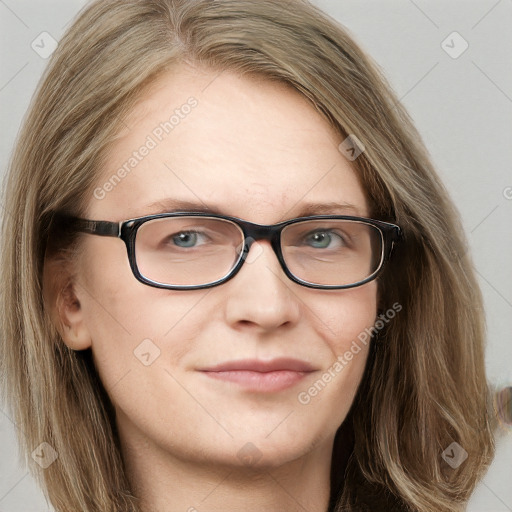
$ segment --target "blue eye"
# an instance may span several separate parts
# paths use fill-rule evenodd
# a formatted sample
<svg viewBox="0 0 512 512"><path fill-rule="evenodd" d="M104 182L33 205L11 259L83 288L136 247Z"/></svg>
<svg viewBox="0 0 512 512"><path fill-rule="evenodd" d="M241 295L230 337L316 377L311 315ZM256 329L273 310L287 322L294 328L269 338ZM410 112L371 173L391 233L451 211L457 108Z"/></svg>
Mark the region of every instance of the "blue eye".
<svg viewBox="0 0 512 512"><path fill-rule="evenodd" d="M190 231L185 232L181 232L173 236L172 239L173 243L180 247L190 248L195 246L198 240L199 233Z"/></svg>
<svg viewBox="0 0 512 512"><path fill-rule="evenodd" d="M338 244L334 247L338 247L341 245L345 245L343 238L339 235L335 233L328 231L316 231L306 236L306 244L311 242L311 246L315 248L325 249L328 248L335 248L333 247L329 247L331 243L335 243L338 239Z"/></svg>

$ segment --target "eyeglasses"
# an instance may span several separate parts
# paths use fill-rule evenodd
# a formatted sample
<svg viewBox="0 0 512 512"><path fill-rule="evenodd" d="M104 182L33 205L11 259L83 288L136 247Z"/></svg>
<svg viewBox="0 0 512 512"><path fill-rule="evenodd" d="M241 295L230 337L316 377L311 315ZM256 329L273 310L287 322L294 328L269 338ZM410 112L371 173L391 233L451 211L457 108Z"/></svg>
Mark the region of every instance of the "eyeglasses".
<svg viewBox="0 0 512 512"><path fill-rule="evenodd" d="M324 289L342 289L360 286L376 278L391 254L394 244L401 239L401 229L397 225L377 220L360 217L320 215L292 219L273 225L262 225L223 215L193 212L179 212L151 215L118 222L88 220L59 214L58 220L71 230L103 236L117 237L123 240L126 246L131 269L136 279L145 284L159 288L178 290L190 290L217 286L233 278L245 262L254 243L260 240L269 240L285 274L293 281L306 287Z"/></svg>

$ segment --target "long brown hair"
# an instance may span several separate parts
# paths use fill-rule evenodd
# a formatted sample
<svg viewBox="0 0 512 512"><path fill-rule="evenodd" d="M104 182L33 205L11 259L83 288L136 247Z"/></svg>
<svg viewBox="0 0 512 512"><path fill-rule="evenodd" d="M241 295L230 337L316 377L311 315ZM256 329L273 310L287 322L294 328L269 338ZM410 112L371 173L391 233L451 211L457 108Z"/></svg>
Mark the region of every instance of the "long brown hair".
<svg viewBox="0 0 512 512"><path fill-rule="evenodd" d="M364 144L364 152L352 163L373 205L373 217L398 222L405 236L379 281L380 300L385 309L396 302L404 309L387 325L373 349L356 400L336 439L332 465L332 510L407 510L449 512L462 509L493 456L494 446L484 362L484 327L482 299L468 254L459 216L435 172L420 137L382 73L341 26L304 0L285 2L269 0L100 0L88 5L62 39L39 86L17 142L6 185L2 253L1 365L4 395L19 430L19 443L28 465L57 511L135 512L140 510L126 478L111 405L92 362L90 351L74 352L65 346L49 314L43 277L49 227L53 214L62 210L79 216L93 196L92 190L101 168L101 158L118 133L123 120L149 83L183 59L220 72L224 70L286 83L305 96L342 136L354 135ZM31 452L44 440L60 455L54 464L42 471L30 458ZM469 454L458 468L450 467L441 454L454 443Z"/></svg>

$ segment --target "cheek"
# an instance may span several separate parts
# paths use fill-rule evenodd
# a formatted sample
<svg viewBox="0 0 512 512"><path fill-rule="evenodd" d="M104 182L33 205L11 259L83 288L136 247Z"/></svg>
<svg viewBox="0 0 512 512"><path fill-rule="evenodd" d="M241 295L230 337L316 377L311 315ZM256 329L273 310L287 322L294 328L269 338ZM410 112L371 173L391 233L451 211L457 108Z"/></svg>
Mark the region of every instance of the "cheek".
<svg viewBox="0 0 512 512"><path fill-rule="evenodd" d="M199 336L201 328L201 318L209 318L200 303L209 290L199 290L194 293L184 293L156 289L141 283L134 277L129 265L125 247L119 240L99 239L103 243L93 240L84 252L79 282L77 289L85 323L92 339L92 349L99 373L106 388L112 387L128 372L156 359L165 352L166 359L177 364L190 347L190 343ZM168 342L173 338L182 340L179 344Z"/></svg>
<svg viewBox="0 0 512 512"><path fill-rule="evenodd" d="M311 321L316 325L318 332L332 351L333 357L341 354L350 349L352 342L359 342L364 346L368 344L369 340L368 332L375 322L377 314L377 283L373 281L360 287L336 292L332 295L328 294L319 295L317 300L311 302L308 309Z"/></svg>
<svg viewBox="0 0 512 512"><path fill-rule="evenodd" d="M306 410L336 428L342 423L351 406L365 370L371 339L371 329L375 324L377 312L377 282L371 282L361 287L351 289L331 295L320 295L318 300L310 303L308 310L309 319L316 327L317 335L323 339L323 346L329 349L328 361L322 371L306 384L297 395L297 402Z"/></svg>

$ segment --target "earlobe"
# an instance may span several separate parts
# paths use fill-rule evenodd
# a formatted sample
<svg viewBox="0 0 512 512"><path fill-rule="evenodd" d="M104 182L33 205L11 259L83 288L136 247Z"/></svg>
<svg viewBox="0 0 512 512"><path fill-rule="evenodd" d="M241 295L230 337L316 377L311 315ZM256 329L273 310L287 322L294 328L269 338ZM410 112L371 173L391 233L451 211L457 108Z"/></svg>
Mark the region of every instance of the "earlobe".
<svg viewBox="0 0 512 512"><path fill-rule="evenodd" d="M91 347L91 339L87 332L83 329L78 329L71 327L66 326L65 329L66 329L62 336L64 343L71 349L77 351L83 350L87 349Z"/></svg>

